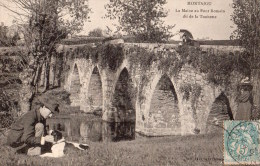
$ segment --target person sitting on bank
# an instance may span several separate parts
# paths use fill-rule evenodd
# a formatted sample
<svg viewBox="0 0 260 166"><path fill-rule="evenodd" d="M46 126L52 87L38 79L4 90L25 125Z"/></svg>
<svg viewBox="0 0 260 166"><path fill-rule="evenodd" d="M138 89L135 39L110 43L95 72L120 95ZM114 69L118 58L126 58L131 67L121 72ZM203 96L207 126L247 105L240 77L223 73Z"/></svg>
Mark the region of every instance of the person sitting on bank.
<svg viewBox="0 0 260 166"><path fill-rule="evenodd" d="M12 148L16 148L17 152L24 153L31 156L36 155L40 155L41 153L41 149L46 143L44 142L54 142L54 138L50 135L45 135L47 134L46 129L46 119L52 117L52 115L57 113L59 112L58 108L59 104L49 104L43 100L45 99L41 97L38 97L37 100L36 104L35 109L28 112L21 117L12 125L7 137L7 145L11 146Z"/></svg>

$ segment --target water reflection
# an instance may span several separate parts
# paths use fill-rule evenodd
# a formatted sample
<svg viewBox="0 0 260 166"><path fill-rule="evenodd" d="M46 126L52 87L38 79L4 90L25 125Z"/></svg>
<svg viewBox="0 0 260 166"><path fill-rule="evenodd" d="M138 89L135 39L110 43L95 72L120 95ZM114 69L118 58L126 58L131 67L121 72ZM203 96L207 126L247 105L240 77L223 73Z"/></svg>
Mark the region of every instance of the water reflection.
<svg viewBox="0 0 260 166"><path fill-rule="evenodd" d="M47 120L47 124L51 130L52 129L53 129L61 131L66 138L67 140L83 142L91 141L95 142L104 141L113 142L125 140L133 140L135 137L135 123L131 122L118 123L112 122L106 122L99 120L88 121L83 119L75 118L53 118Z"/></svg>
<svg viewBox="0 0 260 166"><path fill-rule="evenodd" d="M112 141L114 142L124 140L131 140L135 138L135 124L133 123L127 122L129 123L112 123L104 122L102 127L102 140L105 141Z"/></svg>

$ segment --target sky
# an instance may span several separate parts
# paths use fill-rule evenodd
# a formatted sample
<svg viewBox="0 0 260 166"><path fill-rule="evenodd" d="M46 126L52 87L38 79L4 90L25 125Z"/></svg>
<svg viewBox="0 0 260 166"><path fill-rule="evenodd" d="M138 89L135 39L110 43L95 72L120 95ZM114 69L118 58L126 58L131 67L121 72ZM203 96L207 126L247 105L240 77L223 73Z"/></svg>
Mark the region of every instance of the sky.
<svg viewBox="0 0 260 166"><path fill-rule="evenodd" d="M216 40L220 40L229 39L229 38L235 27L230 19L231 19L230 15L232 14L233 10L231 6L232 0L171 0L167 0L167 4L165 5L165 9L169 12L167 17L165 19L165 24L170 25L174 25L176 26L172 29L172 33L175 34L181 29L186 29L192 33L194 39L201 39L206 38ZM79 34L87 35L89 31L95 28L107 29L108 26L113 29L113 25L117 21L112 21L104 18L106 11L104 5L110 1L108 0L89 0L89 5L93 12L90 15L90 20L84 23L83 31ZM7 10L1 7L0 8L0 22L2 22L6 25L11 25L13 19L11 13ZM208 5L194 4L187 5L193 2L207 2ZM193 17L198 16L198 18L183 18L184 15L193 16ZM211 9L220 11L219 13L211 12ZM192 10L192 12L184 12L181 10ZM208 16L213 16L217 18L204 18ZM178 40L179 36L178 35L172 38ZM200 15L205 16L202 19ZM199 10L199 12L194 11L195 10Z"/></svg>

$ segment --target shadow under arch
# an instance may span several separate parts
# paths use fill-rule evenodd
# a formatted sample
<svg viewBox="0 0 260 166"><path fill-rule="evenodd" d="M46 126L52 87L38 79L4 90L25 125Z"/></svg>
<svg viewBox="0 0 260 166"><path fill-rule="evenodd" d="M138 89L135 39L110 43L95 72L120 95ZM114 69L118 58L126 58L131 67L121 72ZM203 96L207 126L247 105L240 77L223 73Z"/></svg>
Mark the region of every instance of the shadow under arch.
<svg viewBox="0 0 260 166"><path fill-rule="evenodd" d="M227 97L223 91L215 100L213 103L207 119L206 130L207 133L214 132L222 132L223 128L223 121L226 120L234 120L229 101Z"/></svg>
<svg viewBox="0 0 260 166"><path fill-rule="evenodd" d="M148 125L149 127L158 128L164 128L172 132L171 135L176 133L176 134L181 132L180 110L178 106L178 101L179 103L177 96L174 86L167 74L163 74L156 85L151 98L148 121Z"/></svg>
<svg viewBox="0 0 260 166"><path fill-rule="evenodd" d="M79 106L80 104L80 80L79 71L77 65L78 64L75 64L73 70L71 78L70 91L70 97L71 105L74 106Z"/></svg>
<svg viewBox="0 0 260 166"><path fill-rule="evenodd" d="M114 94L112 100L112 106L116 108L115 116L115 121L118 122L135 122L135 107L134 109L135 103L135 98L133 97L134 93L133 83L131 77L130 77L127 69L125 67L121 72L118 79L116 83Z"/></svg>
<svg viewBox="0 0 260 166"><path fill-rule="evenodd" d="M103 102L103 98L102 85L101 76L100 74L97 66L95 66L92 72L89 83L88 88L87 96L88 94L87 103L88 107L89 105L89 110L92 112L98 111L102 111Z"/></svg>

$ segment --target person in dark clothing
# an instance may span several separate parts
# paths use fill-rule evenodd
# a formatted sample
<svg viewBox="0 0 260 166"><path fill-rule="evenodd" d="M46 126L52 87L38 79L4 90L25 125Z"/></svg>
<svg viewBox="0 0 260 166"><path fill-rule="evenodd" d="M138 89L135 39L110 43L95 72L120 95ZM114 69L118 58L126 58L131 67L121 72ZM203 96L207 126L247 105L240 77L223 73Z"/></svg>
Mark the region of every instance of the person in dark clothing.
<svg viewBox="0 0 260 166"><path fill-rule="evenodd" d="M250 120L251 118L252 111L253 99L251 92L252 87L249 82L242 82L240 86L240 93L238 97L237 96L238 108L235 120Z"/></svg>
<svg viewBox="0 0 260 166"><path fill-rule="evenodd" d="M53 142L54 140L53 136L49 135L46 135L46 119L51 117L54 114L58 113L58 105L56 104L49 104L45 102L43 98L39 97L37 103L37 105L35 109L28 112L21 117L12 125L7 137L7 145L12 146L10 147L16 148L17 152L23 152L28 154L29 155L40 155L41 153L41 149L45 144L45 142Z"/></svg>

